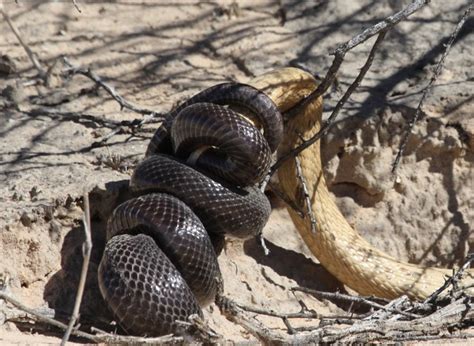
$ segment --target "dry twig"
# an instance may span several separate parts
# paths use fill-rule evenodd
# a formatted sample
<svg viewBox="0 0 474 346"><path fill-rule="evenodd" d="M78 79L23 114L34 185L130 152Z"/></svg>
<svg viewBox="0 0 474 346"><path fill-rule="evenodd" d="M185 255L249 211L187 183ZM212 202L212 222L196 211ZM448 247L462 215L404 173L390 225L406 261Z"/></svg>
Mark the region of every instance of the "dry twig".
<svg viewBox="0 0 474 346"><path fill-rule="evenodd" d="M146 116L138 125L140 126L148 122L152 119L164 119L164 114L155 112L155 111L135 105L126 100L120 95L118 94L114 88L102 80L103 79L90 69L88 68L84 68L73 65L67 58L68 57L63 57L63 61L68 68L65 72L68 75L80 74L85 76L106 90L120 105L121 109L125 108Z"/></svg>
<svg viewBox="0 0 474 346"><path fill-rule="evenodd" d="M470 266L474 260L474 253L472 253L467 256L467 258L465 262L457 272L446 280L444 284L426 299L425 300L422 304L423 305L430 304L434 302L439 296L442 292L446 290L449 286L453 286L453 289L456 288L457 283L461 278L463 274Z"/></svg>
<svg viewBox="0 0 474 346"><path fill-rule="evenodd" d="M126 108L140 114L144 115L144 118L140 120L116 122L117 126L108 134L99 140L93 143L90 147L97 147L106 143L109 139L118 134L134 132L136 128L139 128L145 124L154 121L160 121L164 119L164 114L155 112L149 109L138 106L131 103L118 94L114 88L108 84L99 76L89 68L84 68L73 65L66 57L63 57L64 64L69 68L65 72L66 75L80 74L85 76L101 87L119 103L121 109Z"/></svg>
<svg viewBox="0 0 474 346"><path fill-rule="evenodd" d="M296 114L305 106L318 97L324 94L334 81L337 73L344 59L346 53L360 44L366 41L373 36L388 30L403 20L407 19L411 15L429 3L431 0L415 0L404 9L386 18L380 22L366 29L365 30L337 48L334 53L335 58L326 75L315 91L314 91L301 101L301 103L290 110L291 114Z"/></svg>
<svg viewBox="0 0 474 346"><path fill-rule="evenodd" d="M353 82L348 88L345 93L339 101L326 122L322 127L314 136L307 140L303 140L302 144L292 150L281 157L277 163L272 167L272 171L276 171L281 164L287 159L291 157L295 157L301 152L313 144L327 133L335 121L340 111L351 95L357 88L372 64L376 51L386 34L387 29L380 32L370 52L366 61L355 80Z"/></svg>
<svg viewBox="0 0 474 346"><path fill-rule="evenodd" d="M77 2L77 0L72 0L72 2L74 6L79 13L83 13L82 12Z"/></svg>
<svg viewBox="0 0 474 346"><path fill-rule="evenodd" d="M294 210L301 218L304 218L305 214L305 212L288 196L283 192L281 190L279 187L271 182L269 182L268 185L273 193L279 198L288 206Z"/></svg>
<svg viewBox="0 0 474 346"><path fill-rule="evenodd" d="M307 189L307 184L303 174L302 171L301 165L298 156L294 156L296 168L297 176L301 184L304 196L306 211L305 215L309 217L311 226L311 232L316 235L316 230L317 222L313 212L311 208L311 201L308 188Z"/></svg>
<svg viewBox="0 0 474 346"><path fill-rule="evenodd" d="M267 309L245 305L234 302L235 306L247 312L278 318L280 318L286 326L289 334L294 334L303 329L297 328L292 327L289 321L291 319L320 319L320 326L326 320L330 320L333 322L325 324L332 324L336 323L341 324L353 324L355 320L365 317L364 315L347 314L339 315L319 315L315 310L302 309L298 312L284 313L275 311L272 309ZM314 327L309 327L309 330L314 330Z"/></svg>
<svg viewBox="0 0 474 346"><path fill-rule="evenodd" d="M42 80L46 82L47 78L47 71L43 68L41 64L35 55L35 54L22 38L18 30L4 9L0 7L0 11L3 17L20 44L24 49L36 70L38 71L38 75Z"/></svg>
<svg viewBox="0 0 474 346"><path fill-rule="evenodd" d="M287 112L286 117L291 117L299 112L312 101L325 93L332 84L347 52L362 43L366 41L373 36L379 34L364 65L355 80L349 87L334 109L327 122L318 133L311 138L305 141L300 145L284 155L273 165L270 171L270 176L289 158L294 157L314 143L327 133L345 103L353 92L360 84L371 65L376 51L385 36L386 32L401 21L407 18L427 4L430 0L415 0L404 9L386 18L382 21L365 30L337 48L334 53L335 57L332 64L323 80L314 91L302 100L302 101Z"/></svg>
<svg viewBox="0 0 474 346"><path fill-rule="evenodd" d="M70 321L62 340L60 345L64 346L68 340L71 333L79 316L79 311L82 300L85 285L92 247L91 232L91 223L90 216L89 199L88 194L89 193L85 192L83 197L84 203L84 208L83 223L84 227L85 239L83 246L83 260L80 278L74 306Z"/></svg>
<svg viewBox="0 0 474 346"><path fill-rule="evenodd" d="M457 24L446 45L445 44L445 49L437 65L434 73L424 90L419 103L416 109L415 113L413 117L409 123L400 143L398 152L392 166L392 173L395 173L397 169L402 155L406 147L408 140L409 136L412 132L414 126L418 120L425 100L429 92L432 88L433 83L435 82L440 74L444 64L444 62L455 40L464 24L469 16L472 9L472 5L471 4L461 17Z"/></svg>
<svg viewBox="0 0 474 346"><path fill-rule="evenodd" d="M340 342L371 342L385 340L415 340L428 336L439 338L450 337L449 330L467 320L471 322L474 317L474 311L470 302L463 297L432 313L421 317L414 314L405 314L408 320L398 320L397 316L400 312L394 307L410 302L405 298L396 300L391 302L393 314L388 313L388 308L382 306L388 314L376 312L373 316L355 321L352 325L346 328L331 324L321 324L313 328L305 328L306 332L302 333L293 329L293 334L280 333L267 328L255 319L247 317L243 308L226 297L220 297L217 303L223 314L229 319L239 324L259 339L266 343L272 344L276 343L287 344L325 343ZM456 337L473 337L469 334L460 333ZM261 311L255 310L251 312L259 313Z"/></svg>
<svg viewBox="0 0 474 346"><path fill-rule="evenodd" d="M237 306L233 301L226 297L220 294L218 294L216 298L216 304L219 308L221 312L227 319L236 323L240 325L255 337L264 343L270 343L275 340L279 339L279 335L266 327L266 326L257 320L249 318L244 314L242 309Z"/></svg>
<svg viewBox="0 0 474 346"><path fill-rule="evenodd" d="M301 287L293 287L292 290L297 291L308 293L313 295L319 298L331 300L337 300L350 302L363 304L374 308L392 312L414 318L420 317L414 314L409 313L390 307L385 306L378 303L373 300L382 300L376 297L371 297L355 296L344 294L337 292L329 292L319 291L307 288ZM391 302L386 302L389 304Z"/></svg>
<svg viewBox="0 0 474 346"><path fill-rule="evenodd" d="M124 336L106 333L92 334L75 329L70 332L73 335L90 340L97 343L142 343L147 344L173 342L182 342L184 338L168 335L155 338ZM25 305L10 295L0 290L0 298L6 301L23 311L32 316L37 320L54 326L63 330L67 330L68 326L61 322L41 314Z"/></svg>
<svg viewBox="0 0 474 346"><path fill-rule="evenodd" d="M263 251L266 256L268 256L270 254L270 250L268 248L266 244L265 239L262 232L259 232L256 236Z"/></svg>

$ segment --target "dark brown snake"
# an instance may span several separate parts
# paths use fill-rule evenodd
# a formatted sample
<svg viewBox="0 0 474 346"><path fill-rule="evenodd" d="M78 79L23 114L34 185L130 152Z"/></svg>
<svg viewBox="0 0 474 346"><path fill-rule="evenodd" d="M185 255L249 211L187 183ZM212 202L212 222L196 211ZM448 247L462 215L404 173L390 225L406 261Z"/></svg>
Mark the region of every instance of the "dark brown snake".
<svg viewBox="0 0 474 346"><path fill-rule="evenodd" d="M120 205L115 209L107 224L107 243L99 269L99 284L101 292L121 326L130 334L154 336L181 332L182 325L178 321L187 321L192 314L202 316L201 307L213 301L222 281L215 250L221 248L224 234L240 238L248 238L260 232L269 218L270 205L266 197L256 186L268 172L272 154L278 146L283 134L283 124L281 115L273 101L260 91L248 85L233 83L225 83L204 90L173 110L153 136L146 153L147 158L136 167L129 186L139 196ZM256 127L253 123L261 125L264 134Z"/></svg>

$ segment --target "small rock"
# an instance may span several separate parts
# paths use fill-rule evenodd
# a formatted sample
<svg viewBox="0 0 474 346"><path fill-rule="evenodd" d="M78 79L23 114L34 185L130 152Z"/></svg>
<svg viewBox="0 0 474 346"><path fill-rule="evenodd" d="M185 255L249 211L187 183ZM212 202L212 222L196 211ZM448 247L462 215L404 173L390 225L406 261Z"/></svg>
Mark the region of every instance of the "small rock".
<svg viewBox="0 0 474 346"><path fill-rule="evenodd" d="M24 211L21 216L20 219L21 223L26 227L31 227L32 223L36 221L37 219L35 215L31 213Z"/></svg>
<svg viewBox="0 0 474 346"><path fill-rule="evenodd" d="M8 76L17 72L17 69L15 64L8 55L1 55L0 58L0 76Z"/></svg>
<svg viewBox="0 0 474 346"><path fill-rule="evenodd" d="M70 209L74 207L74 200L68 193L68 195L64 204L64 206L66 209Z"/></svg>
<svg viewBox="0 0 474 346"><path fill-rule="evenodd" d="M16 191L15 191L13 195L11 197L12 201L21 201L23 200L23 196L21 195Z"/></svg>
<svg viewBox="0 0 474 346"><path fill-rule="evenodd" d="M54 216L54 206L52 205L43 205L44 217L45 220L48 221L52 220Z"/></svg>
<svg viewBox="0 0 474 346"><path fill-rule="evenodd" d="M107 130L104 128L98 128L91 131L91 135L95 138L99 138L103 137L107 134Z"/></svg>
<svg viewBox="0 0 474 346"><path fill-rule="evenodd" d="M25 92L22 87L17 87L12 85L8 85L2 90L1 94L8 102L14 105L17 105L26 99L27 96L26 96Z"/></svg>
<svg viewBox="0 0 474 346"><path fill-rule="evenodd" d="M37 196L41 193L41 189L40 191L35 185L29 192L31 202L32 201L36 201L38 200Z"/></svg>

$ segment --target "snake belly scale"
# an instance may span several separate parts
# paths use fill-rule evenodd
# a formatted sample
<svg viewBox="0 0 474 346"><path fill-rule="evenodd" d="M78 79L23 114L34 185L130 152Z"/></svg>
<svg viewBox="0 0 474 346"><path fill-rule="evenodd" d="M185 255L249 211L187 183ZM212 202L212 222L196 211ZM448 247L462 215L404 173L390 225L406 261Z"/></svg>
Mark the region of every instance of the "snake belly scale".
<svg viewBox="0 0 474 346"><path fill-rule="evenodd" d="M224 234L240 238L249 238L262 230L269 217L271 208L268 199L256 186L265 176L270 166L272 155L281 140L283 131L281 114L274 103L262 92L248 85L233 83L225 83L204 90L170 112L151 140L144 160L137 166L130 181L130 189L139 196L129 200L115 209L107 224L107 243L99 268L98 280L101 293L122 327L130 334L154 336L181 332L190 315L202 316L201 307L211 303L222 283L216 252L222 247Z"/></svg>

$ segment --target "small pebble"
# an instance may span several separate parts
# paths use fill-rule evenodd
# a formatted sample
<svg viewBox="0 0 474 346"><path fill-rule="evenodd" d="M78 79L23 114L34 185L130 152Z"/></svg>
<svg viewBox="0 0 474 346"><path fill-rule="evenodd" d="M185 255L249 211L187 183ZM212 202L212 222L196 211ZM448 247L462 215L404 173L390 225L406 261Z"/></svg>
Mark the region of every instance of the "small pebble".
<svg viewBox="0 0 474 346"><path fill-rule="evenodd" d="M36 216L32 214L25 211L24 211L21 216L20 219L21 223L26 227L31 227L32 223L36 221Z"/></svg>

